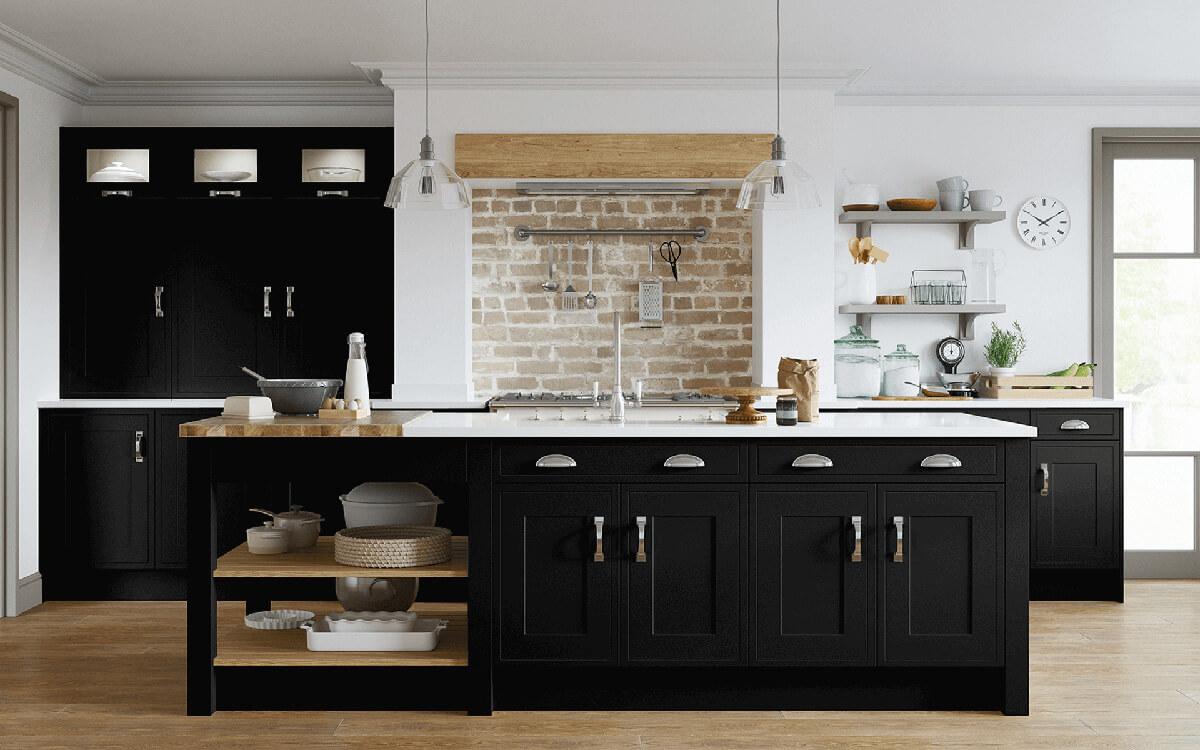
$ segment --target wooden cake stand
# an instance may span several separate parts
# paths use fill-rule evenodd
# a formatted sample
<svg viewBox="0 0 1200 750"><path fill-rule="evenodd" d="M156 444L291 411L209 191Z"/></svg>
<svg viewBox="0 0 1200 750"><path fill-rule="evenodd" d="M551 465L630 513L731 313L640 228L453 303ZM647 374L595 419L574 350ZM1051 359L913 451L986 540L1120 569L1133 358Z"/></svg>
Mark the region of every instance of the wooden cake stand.
<svg viewBox="0 0 1200 750"><path fill-rule="evenodd" d="M790 389L785 389L755 386L748 387L727 387L705 388L699 390L702 394L736 399L739 404L738 408L729 412L726 417L726 422L730 424L745 424L749 425L760 424L767 422L767 416L752 406L759 397L789 395L794 392Z"/></svg>

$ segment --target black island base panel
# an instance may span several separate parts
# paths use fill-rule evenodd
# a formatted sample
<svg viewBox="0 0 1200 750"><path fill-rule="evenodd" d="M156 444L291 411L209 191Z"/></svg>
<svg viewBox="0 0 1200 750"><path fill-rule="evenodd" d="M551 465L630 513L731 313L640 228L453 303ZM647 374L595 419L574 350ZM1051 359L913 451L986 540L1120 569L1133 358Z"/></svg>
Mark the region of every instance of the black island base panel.
<svg viewBox="0 0 1200 750"><path fill-rule="evenodd" d="M352 439L196 438L186 443L188 526L188 714L207 715L218 709L450 709L486 716L496 709L610 710L741 709L999 710L1012 715L1028 715L1028 628L1031 466L1030 439L778 440L563 439L553 447L576 458L580 472L535 469L547 446L525 439ZM278 484L321 489L314 508L328 518L323 535L341 528L336 495L361 481L421 481L445 500L437 523L469 539L466 579L423 579L419 602L466 602L464 659L452 666L357 666L353 657L318 664L221 663L217 601L245 602L245 612L268 607L272 601L330 601L332 580L214 577L220 556L244 540L246 488ZM849 461L830 471L795 471L790 462L803 454L877 457L860 468ZM682 452L704 457L704 467L680 474L662 468L665 458ZM958 455L963 466L930 471L921 460L940 452ZM351 686L297 697L295 684ZM284 662L308 654L301 639ZM415 683L437 690L407 691Z"/></svg>

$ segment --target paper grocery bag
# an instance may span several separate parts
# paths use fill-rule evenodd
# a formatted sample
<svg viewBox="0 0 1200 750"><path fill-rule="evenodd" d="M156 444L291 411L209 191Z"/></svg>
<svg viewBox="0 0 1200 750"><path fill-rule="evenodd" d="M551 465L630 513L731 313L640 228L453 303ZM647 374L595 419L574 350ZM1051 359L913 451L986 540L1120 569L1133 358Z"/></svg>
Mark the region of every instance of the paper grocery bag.
<svg viewBox="0 0 1200 750"><path fill-rule="evenodd" d="M811 422L819 419L819 364L817 359L801 359L781 357L778 367L778 387L792 390L798 402L798 422Z"/></svg>

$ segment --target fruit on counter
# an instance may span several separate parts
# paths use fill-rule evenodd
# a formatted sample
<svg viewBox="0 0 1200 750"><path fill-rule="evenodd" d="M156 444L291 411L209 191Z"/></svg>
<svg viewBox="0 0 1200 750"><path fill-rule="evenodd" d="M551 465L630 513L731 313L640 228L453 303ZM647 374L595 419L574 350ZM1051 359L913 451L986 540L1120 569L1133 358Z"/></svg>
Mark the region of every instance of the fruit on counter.
<svg viewBox="0 0 1200 750"><path fill-rule="evenodd" d="M1073 363L1068 367L1055 372L1048 373L1047 376L1052 377L1084 377L1091 376L1097 363L1085 363Z"/></svg>

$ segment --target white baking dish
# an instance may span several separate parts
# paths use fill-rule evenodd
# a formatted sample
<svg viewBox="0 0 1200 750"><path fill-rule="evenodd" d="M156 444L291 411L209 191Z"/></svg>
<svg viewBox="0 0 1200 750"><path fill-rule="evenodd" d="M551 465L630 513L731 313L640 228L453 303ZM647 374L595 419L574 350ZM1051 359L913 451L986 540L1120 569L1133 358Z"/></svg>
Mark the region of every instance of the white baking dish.
<svg viewBox="0 0 1200 750"><path fill-rule="evenodd" d="M410 632L331 632L325 618L304 623L300 626L306 633L308 650L315 651L432 651L437 647L441 633L448 625L448 621L428 618L417 618Z"/></svg>
<svg viewBox="0 0 1200 750"><path fill-rule="evenodd" d="M346 611L346 612L328 614L324 618L330 631L335 633L356 632L411 632L417 619L417 613L405 611Z"/></svg>

